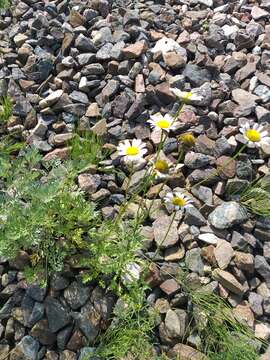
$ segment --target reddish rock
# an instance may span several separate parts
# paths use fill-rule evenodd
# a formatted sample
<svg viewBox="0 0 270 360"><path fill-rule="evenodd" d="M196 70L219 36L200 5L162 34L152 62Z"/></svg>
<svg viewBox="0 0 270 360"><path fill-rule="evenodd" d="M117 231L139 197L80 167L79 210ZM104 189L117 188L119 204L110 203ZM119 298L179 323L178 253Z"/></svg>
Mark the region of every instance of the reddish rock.
<svg viewBox="0 0 270 360"><path fill-rule="evenodd" d="M49 161L57 158L63 160L67 159L69 154L69 148L67 147L63 148L56 149L46 154L43 158L44 161Z"/></svg>
<svg viewBox="0 0 270 360"><path fill-rule="evenodd" d="M193 348L187 345L181 344L181 343L175 345L171 351L170 349L169 355L180 360L207 360L207 358L204 354Z"/></svg>
<svg viewBox="0 0 270 360"><path fill-rule="evenodd" d="M83 347L87 345L87 340L85 336L78 330L75 330L68 343L66 347L68 348L66 349L76 352L82 348Z"/></svg>
<svg viewBox="0 0 270 360"><path fill-rule="evenodd" d="M233 159L227 156L220 156L216 161L217 168L221 177L226 179L227 178L232 178L235 176L236 168L236 161Z"/></svg>
<svg viewBox="0 0 270 360"><path fill-rule="evenodd" d="M164 61L167 66L173 69L177 69L184 66L186 63L185 59L179 54L175 52L166 52L168 53L164 53L163 56Z"/></svg>
<svg viewBox="0 0 270 360"><path fill-rule="evenodd" d="M169 279L165 281L160 285L161 290L167 294L169 296L173 295L174 294L178 291L180 290L180 285L176 282L177 281L173 279Z"/></svg>
<svg viewBox="0 0 270 360"><path fill-rule="evenodd" d="M123 49L122 50L123 55L124 53L125 58L129 59L136 58L140 57L147 49L148 48L146 42L144 41L140 41Z"/></svg>

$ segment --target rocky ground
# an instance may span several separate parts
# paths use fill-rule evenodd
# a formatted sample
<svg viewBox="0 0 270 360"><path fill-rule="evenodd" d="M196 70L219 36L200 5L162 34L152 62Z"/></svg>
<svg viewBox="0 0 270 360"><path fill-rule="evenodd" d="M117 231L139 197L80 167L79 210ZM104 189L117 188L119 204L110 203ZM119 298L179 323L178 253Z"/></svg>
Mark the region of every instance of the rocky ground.
<svg viewBox="0 0 270 360"><path fill-rule="evenodd" d="M212 170L223 164L243 140L239 133L239 126L249 120L268 125L270 121L270 0L159 0L155 1L131 0L65 0L61 1L13 0L10 9L1 12L0 23L0 96L6 95L7 90L14 102L13 115L8 123L8 131L20 131L28 143L38 148L47 160L55 156L64 159L67 155L67 145L77 124L80 129L91 129L106 139L107 146L113 149L121 140L137 138L147 143L148 153L152 155L159 140L146 124L151 114L158 112L176 112L177 100L170 87L188 91L197 89L204 99L185 106L179 117L179 127L165 140L164 155L175 164L177 158L178 146L177 136L190 130L197 139L194 147L186 152L181 171L172 175L166 186L172 189L184 186L187 178L191 185L206 178ZM212 287L233 306L234 312L244 319L257 335L267 340L270 336L270 221L244 213L230 193L244 186L254 178L254 174L265 174L269 172L270 145L264 145L260 152L256 149L247 149L217 176L206 182L192 194L195 205L176 226L172 226L163 248L163 256L160 260L161 269L153 268L153 290L147 299L159 309L163 320L159 326L159 339L162 344L172 348L182 336L188 323L185 300L177 283L166 276L168 269L172 274L179 261L187 267L195 280ZM102 325L109 319L115 299L107 295L98 287L92 289L82 285L76 277L56 275L52 278L49 290L28 285L20 278L25 256L23 252L14 263L1 262L0 315L0 354L5 355L15 347L10 359L82 360L88 345L93 343ZM95 201L101 201L103 217L113 217L124 196L122 184L113 176L99 174L87 177L89 194ZM148 238L144 251L151 257L154 245L159 243L163 235L162 230L169 221L169 216L160 199L155 199L151 226L145 226L144 231ZM143 171L136 171L130 186L136 186L143 176ZM115 152L107 162L117 167L122 165ZM146 197L150 199L155 197L159 187L153 186ZM90 320L88 313L96 314ZM188 345L194 345L191 338Z"/></svg>

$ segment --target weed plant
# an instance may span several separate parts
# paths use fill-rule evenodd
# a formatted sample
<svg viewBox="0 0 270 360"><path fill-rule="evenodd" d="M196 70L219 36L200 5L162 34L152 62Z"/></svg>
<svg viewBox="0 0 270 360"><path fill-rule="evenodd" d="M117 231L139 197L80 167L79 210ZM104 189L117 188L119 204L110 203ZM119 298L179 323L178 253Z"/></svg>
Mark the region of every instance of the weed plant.
<svg viewBox="0 0 270 360"><path fill-rule="evenodd" d="M13 107L11 99L9 96L4 96L0 101L0 125L6 123L12 114L12 111ZM8 2L4 0L0 1L0 9L2 9L6 3L7 8L8 6Z"/></svg>

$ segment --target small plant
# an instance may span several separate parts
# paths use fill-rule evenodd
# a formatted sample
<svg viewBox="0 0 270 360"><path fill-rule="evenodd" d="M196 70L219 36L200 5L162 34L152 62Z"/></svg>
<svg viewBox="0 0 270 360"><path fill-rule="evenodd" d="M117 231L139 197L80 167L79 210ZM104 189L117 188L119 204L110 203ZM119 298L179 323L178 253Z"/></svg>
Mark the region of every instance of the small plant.
<svg viewBox="0 0 270 360"><path fill-rule="evenodd" d="M201 344L199 350L206 355L209 360L256 360L259 358L258 351L263 344L262 340L256 339L252 331L246 324L239 321L233 314L232 309L225 300L213 292L207 291L202 289L197 286L192 287L188 282L186 271L181 271L178 275L178 280L189 299L191 305L190 310L193 325L192 328L199 336L201 340Z"/></svg>
<svg viewBox="0 0 270 360"><path fill-rule="evenodd" d="M98 355L107 360L123 359L142 360L152 360L156 359L151 342L151 335L155 324L154 319L154 315L149 307L143 307L136 311L132 308L128 308L123 304L124 308L115 314L115 318L111 325L102 338L99 346L97 350Z"/></svg>
<svg viewBox="0 0 270 360"><path fill-rule="evenodd" d="M4 97L0 100L0 124L3 123L5 123L9 119L12 114L13 105L12 104L11 98L8 96ZM1 0L0 1L0 8L2 8L1 5Z"/></svg>
<svg viewBox="0 0 270 360"><path fill-rule="evenodd" d="M70 161L73 168L78 171L82 171L90 165L98 165L100 161L104 160L106 154L102 148L102 142L101 138L94 134L89 132L81 134L76 134L72 139L70 143Z"/></svg>
<svg viewBox="0 0 270 360"><path fill-rule="evenodd" d="M269 219L270 217L270 175L265 175L250 184L242 193L240 197L240 202L251 212L257 215L265 217Z"/></svg>
<svg viewBox="0 0 270 360"><path fill-rule="evenodd" d="M6 167L3 177L5 181L0 206L1 219L0 224L0 254L8 258L14 258L22 248L31 254L32 267L39 275L42 267L48 273L61 270L64 260L72 251L83 248L85 242L84 233L95 223L97 216L94 204L85 200L83 194L69 179L65 170L52 172L59 169L54 167L46 178L43 170L38 166L41 158L36 150L26 150L26 152L13 161L11 167Z"/></svg>
<svg viewBox="0 0 270 360"><path fill-rule="evenodd" d="M0 0L0 10L3 9L5 10L6 8L7 10L10 5L10 1L8 0Z"/></svg>

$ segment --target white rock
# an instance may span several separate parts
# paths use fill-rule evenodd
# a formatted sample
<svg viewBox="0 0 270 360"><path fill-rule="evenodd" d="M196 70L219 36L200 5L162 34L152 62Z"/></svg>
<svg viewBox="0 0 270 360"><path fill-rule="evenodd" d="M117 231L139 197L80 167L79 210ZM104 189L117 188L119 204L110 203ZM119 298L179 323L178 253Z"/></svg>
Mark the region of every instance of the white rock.
<svg viewBox="0 0 270 360"><path fill-rule="evenodd" d="M57 102L59 100L63 93L63 90L59 89L60 90L57 90L48 95L45 99L41 100L39 104L40 108L42 108L42 109L50 106Z"/></svg>
<svg viewBox="0 0 270 360"><path fill-rule="evenodd" d="M151 50L152 53L156 53L160 51L162 52L162 54L169 52L173 52L174 51L178 53L183 56L184 59L187 60L187 56L186 49L182 48L176 41L170 38L164 37L157 41L157 42L154 47Z"/></svg>
<svg viewBox="0 0 270 360"><path fill-rule="evenodd" d="M230 26L226 24L222 27L222 31L223 30L225 36L229 38L232 36L230 35L236 34L238 32L239 28L235 25Z"/></svg>
<svg viewBox="0 0 270 360"><path fill-rule="evenodd" d="M204 234L200 234L198 238L202 241L208 244L216 245L217 244L220 239L221 241L221 239L217 237L217 236L212 233L206 233Z"/></svg>

